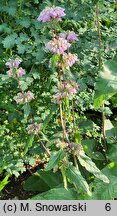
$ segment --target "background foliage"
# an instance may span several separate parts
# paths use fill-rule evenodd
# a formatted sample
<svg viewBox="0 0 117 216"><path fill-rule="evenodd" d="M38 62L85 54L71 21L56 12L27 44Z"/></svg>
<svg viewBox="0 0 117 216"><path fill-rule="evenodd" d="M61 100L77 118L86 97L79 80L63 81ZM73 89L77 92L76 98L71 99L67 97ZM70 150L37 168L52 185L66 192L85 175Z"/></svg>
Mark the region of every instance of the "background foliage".
<svg viewBox="0 0 117 216"><path fill-rule="evenodd" d="M64 0L53 1L31 0L1 0L0 14L1 12L0 35L0 93L1 97L0 106L0 160L0 171L1 175L5 173L3 179L0 184L1 191L8 182L9 177L13 174L17 177L27 170L27 165L35 166L39 160L45 163L49 162L48 166L50 165L50 161L42 145L44 143L51 153L57 152L57 160L52 158L52 163L50 168L46 171L38 170L24 185L24 189L29 190L40 191L38 195L32 199L112 199L117 197L116 185L117 181L116 171L117 167L117 125L116 121L117 117L116 111L117 105L117 80L116 76L117 68L117 20L116 1L112 0L105 1L103 0L98 1L94 0ZM71 78L75 81L80 84L80 89L74 101L74 105L77 130L74 136L75 142L81 143L86 154L84 160L79 165L80 169L79 173L73 167L67 170L67 176L69 183L72 183L78 184L79 193L69 184L69 189L67 192L63 186L61 173L54 173L50 171L60 160L60 156L55 145L56 139L61 138L62 134L58 106L52 102L52 100L56 87L57 73L54 67L49 67L49 60L52 56L45 51L45 45L50 39L48 32L49 24L45 25L37 20L38 15L47 5L52 6L53 4L65 8L66 17L60 22L61 29L66 30L74 30L79 36L79 41L72 47L72 51L78 54L78 63L67 73L67 78ZM26 69L26 76L20 78L20 84L23 90L30 90L34 93L35 99L30 104L30 112L14 101L14 97L18 92L16 80L10 79L6 73L6 68L5 64L8 59L15 56L22 58L22 67ZM43 124L43 128L40 138L27 134L26 127L31 121L32 115L36 122ZM92 159L96 165L110 180L109 184L105 183L98 179L94 178L96 170L92 171L92 163L90 160L90 165L85 165L86 161ZM99 35L98 22L100 19L100 38ZM99 15L96 14L96 6L99 10ZM87 186L83 179L87 179ZM35 180L38 186L34 185ZM102 194L102 187L104 192ZM85 168L89 171L88 173Z"/></svg>

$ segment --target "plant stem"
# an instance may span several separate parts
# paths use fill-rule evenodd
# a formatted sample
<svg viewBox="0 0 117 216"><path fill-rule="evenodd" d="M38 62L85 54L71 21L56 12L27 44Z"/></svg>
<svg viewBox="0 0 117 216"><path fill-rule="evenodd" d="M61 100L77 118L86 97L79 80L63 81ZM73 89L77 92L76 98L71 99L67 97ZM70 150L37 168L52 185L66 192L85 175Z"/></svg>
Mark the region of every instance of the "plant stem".
<svg viewBox="0 0 117 216"><path fill-rule="evenodd" d="M61 67L62 67L62 78L64 81L64 68L63 63Z"/></svg>
<svg viewBox="0 0 117 216"><path fill-rule="evenodd" d="M62 108L62 104L60 104L60 114L61 122L63 133L63 142L65 137L64 132L64 128L63 115Z"/></svg>
<svg viewBox="0 0 117 216"><path fill-rule="evenodd" d="M75 183L73 182L74 189L75 189L78 194L79 192Z"/></svg>
<svg viewBox="0 0 117 216"><path fill-rule="evenodd" d="M97 1L96 7L96 11L97 25L98 36L99 40L100 48L102 47L101 36L100 22L99 12L99 8L98 3ZM101 55L99 51L99 68L101 68Z"/></svg>
<svg viewBox="0 0 117 216"><path fill-rule="evenodd" d="M116 1L116 19L117 17L117 0Z"/></svg>
<svg viewBox="0 0 117 216"><path fill-rule="evenodd" d="M17 17L20 17L22 14L22 5L23 7L24 0L19 0L19 8L18 12Z"/></svg>
<svg viewBox="0 0 117 216"><path fill-rule="evenodd" d="M78 169L78 165L77 160L75 155L73 155L74 162L76 169Z"/></svg>
<svg viewBox="0 0 117 216"><path fill-rule="evenodd" d="M45 151L48 157L49 156L50 158L51 155L49 151L43 143L41 141L41 144Z"/></svg>
<svg viewBox="0 0 117 216"><path fill-rule="evenodd" d="M64 187L67 191L68 190L67 181L67 179L65 173L65 168L63 164L61 167L61 171L63 179Z"/></svg>
<svg viewBox="0 0 117 216"><path fill-rule="evenodd" d="M65 118L63 121L63 113L62 108L62 104L60 104L60 114L61 122L63 133L63 142L65 138L66 138L69 144L70 144L68 136L66 130L66 123Z"/></svg>
<svg viewBox="0 0 117 216"><path fill-rule="evenodd" d="M105 116L103 111L102 114L102 131L104 143L105 151L107 150L106 139L105 126ZM104 103L103 101L102 107L104 108Z"/></svg>
<svg viewBox="0 0 117 216"><path fill-rule="evenodd" d="M99 10L99 6L97 1L96 8L96 12L97 24L98 38L99 39L100 49L102 48L101 33L100 23ZM107 150L106 141L105 125L105 116L103 111L102 114L102 131L104 143L105 152ZM101 54L99 51L99 60L98 61L99 65L99 69L101 69L101 65L102 61L101 58ZM102 108L104 108L104 102L103 100Z"/></svg>
<svg viewBox="0 0 117 216"><path fill-rule="evenodd" d="M72 117L73 127L73 131L75 127L75 119L74 106L74 101L72 99Z"/></svg>

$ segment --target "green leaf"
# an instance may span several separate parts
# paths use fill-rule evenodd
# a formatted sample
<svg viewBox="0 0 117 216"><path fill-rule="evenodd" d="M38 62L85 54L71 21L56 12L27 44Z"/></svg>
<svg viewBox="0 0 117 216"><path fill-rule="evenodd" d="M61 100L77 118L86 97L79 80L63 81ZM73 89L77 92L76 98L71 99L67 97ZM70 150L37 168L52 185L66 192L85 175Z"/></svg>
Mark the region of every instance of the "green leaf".
<svg viewBox="0 0 117 216"><path fill-rule="evenodd" d="M5 82L5 84L11 81L8 76L9 75L0 74L0 85L3 85Z"/></svg>
<svg viewBox="0 0 117 216"><path fill-rule="evenodd" d="M24 80L21 80L20 82L20 86L23 91L25 91L28 87L27 81L26 83Z"/></svg>
<svg viewBox="0 0 117 216"><path fill-rule="evenodd" d="M78 196L77 192L73 189L72 188L68 190L68 191L63 188L56 188L52 189L44 193L37 195L30 199L33 200L78 200Z"/></svg>
<svg viewBox="0 0 117 216"><path fill-rule="evenodd" d="M94 127L94 122L91 120L86 119L82 118L80 118L78 122L78 124L80 128L81 129L87 131L88 130L92 130Z"/></svg>
<svg viewBox="0 0 117 216"><path fill-rule="evenodd" d="M111 146L107 152L107 157L110 161L115 162L117 163L117 145L115 144L111 145Z"/></svg>
<svg viewBox="0 0 117 216"><path fill-rule="evenodd" d="M89 187L87 183L81 174L79 170L74 167L70 167L66 170L66 174L67 178L69 178L71 182L76 184L77 187L80 192L86 192L90 197L91 195L91 191L90 193Z"/></svg>
<svg viewBox="0 0 117 216"><path fill-rule="evenodd" d="M117 94L113 95L115 96L112 96L110 100L112 104L113 108L117 108Z"/></svg>
<svg viewBox="0 0 117 216"><path fill-rule="evenodd" d="M11 48L15 45L16 41L17 35L18 34L14 33L10 35L5 38L2 42L2 43L4 47L5 48L11 49L9 48Z"/></svg>
<svg viewBox="0 0 117 216"><path fill-rule="evenodd" d="M85 169L101 180L105 182L105 183L109 183L109 179L97 168L95 164L91 159L92 158L90 158L83 153L85 152L82 152L78 158L79 161L82 166L86 168Z"/></svg>
<svg viewBox="0 0 117 216"><path fill-rule="evenodd" d="M90 156L92 159L99 160L105 160L105 159L104 155L100 152L96 151L97 152L93 152Z"/></svg>
<svg viewBox="0 0 117 216"><path fill-rule="evenodd" d="M100 0L92 0L92 4L93 6L97 4L96 3Z"/></svg>
<svg viewBox="0 0 117 216"><path fill-rule="evenodd" d="M75 142L79 144L81 144L81 137L79 131L77 130L79 129L75 130L74 136L75 138Z"/></svg>
<svg viewBox="0 0 117 216"><path fill-rule="evenodd" d="M2 24L0 26L0 32L4 32L10 34L11 34L12 30L9 25L9 28L6 23Z"/></svg>
<svg viewBox="0 0 117 216"><path fill-rule="evenodd" d="M27 17L24 18L20 20L18 20L18 22L22 27L29 28L30 24L30 22L29 18L25 18Z"/></svg>
<svg viewBox="0 0 117 216"><path fill-rule="evenodd" d="M94 100L94 108L100 108L102 106L103 102L104 98L105 99L104 95L102 95L100 96Z"/></svg>
<svg viewBox="0 0 117 216"><path fill-rule="evenodd" d="M8 180L10 176L9 174L7 175L6 176L1 182L0 180L0 191L2 191L5 186L10 182Z"/></svg>
<svg viewBox="0 0 117 216"><path fill-rule="evenodd" d="M57 164L58 166L59 161L64 158L65 154L63 151L64 150L59 150L58 152L54 154L50 157L49 162L46 169L44 170L47 171L48 171L55 167Z"/></svg>
<svg viewBox="0 0 117 216"><path fill-rule="evenodd" d="M31 149L34 139L34 135L32 134L29 138L27 142L26 141L26 145L23 152L22 153L23 157L28 151L30 147Z"/></svg>
<svg viewBox="0 0 117 216"><path fill-rule="evenodd" d="M32 146L34 139L34 135L31 135L28 141L28 147L32 147Z"/></svg>
<svg viewBox="0 0 117 216"><path fill-rule="evenodd" d="M91 139L85 139L84 141L83 139L81 143L86 154L88 154L90 157L92 153L97 145L98 141L97 143L97 140Z"/></svg>
<svg viewBox="0 0 117 216"><path fill-rule="evenodd" d="M39 175L37 174L39 173L36 173L34 174L30 177L24 182L23 189L27 191L37 191L42 192L46 191L50 189L48 185L42 180L44 179L41 179Z"/></svg>
<svg viewBox="0 0 117 216"><path fill-rule="evenodd" d="M47 143L51 143L50 142L46 135L41 131L39 131L39 134L43 135L42 136L41 140L43 140L47 142Z"/></svg>
<svg viewBox="0 0 117 216"><path fill-rule="evenodd" d="M29 103L25 103L27 104L24 104L23 109L24 107L24 118L26 118L26 120L30 113L30 107Z"/></svg>
<svg viewBox="0 0 117 216"><path fill-rule="evenodd" d="M113 96L117 91L117 78L116 74L117 70L117 62L114 60L110 60L106 62L103 67L103 71L101 71L98 79L96 83L95 89L96 89L94 96L94 106L95 108L99 108L102 104L102 101L105 99L107 99Z"/></svg>
<svg viewBox="0 0 117 216"><path fill-rule="evenodd" d="M6 7L6 12L10 15L14 17L15 17L17 9L16 7L10 5Z"/></svg>
<svg viewBox="0 0 117 216"><path fill-rule="evenodd" d="M104 121L105 129L106 131L111 129L114 128L113 124L112 123L109 119L105 119Z"/></svg>
<svg viewBox="0 0 117 216"><path fill-rule="evenodd" d="M58 54L54 54L52 57L51 62L51 66L53 74L56 70L56 65L59 60L59 58Z"/></svg>
<svg viewBox="0 0 117 216"><path fill-rule="evenodd" d="M106 130L106 132L107 142L112 144L117 143L117 127L114 127L109 130Z"/></svg>
<svg viewBox="0 0 117 216"><path fill-rule="evenodd" d="M29 165L32 165L30 166L35 165L36 162L34 158L32 157L30 157L29 161Z"/></svg>
<svg viewBox="0 0 117 216"><path fill-rule="evenodd" d="M55 111L57 108L57 107L58 106L54 105L50 108L50 112L48 116L47 114L47 117L44 119L43 124L43 130L44 132L48 124L51 120L53 115L54 115Z"/></svg>
<svg viewBox="0 0 117 216"><path fill-rule="evenodd" d="M18 178L20 175L18 171L17 170L13 170L13 174Z"/></svg>
<svg viewBox="0 0 117 216"><path fill-rule="evenodd" d="M26 82L29 87L32 83L33 82L33 78L31 77L26 77Z"/></svg>
<svg viewBox="0 0 117 216"><path fill-rule="evenodd" d="M25 54L23 53L27 50L25 45L19 44L21 45L17 44L17 49L19 54Z"/></svg>
<svg viewBox="0 0 117 216"><path fill-rule="evenodd" d="M41 171L41 170L37 172L28 178L25 182L23 186L24 189L28 191L38 191L43 192L53 188L61 184L62 182L62 178L61 174L56 172L56 173L51 172L53 171Z"/></svg>
<svg viewBox="0 0 117 216"><path fill-rule="evenodd" d="M117 164L113 163L108 164L103 170L102 170L105 175L107 175L110 181L109 184L106 184L98 179L95 179L95 180L92 185L93 189L93 191L91 199L96 200L112 200L117 197Z"/></svg>

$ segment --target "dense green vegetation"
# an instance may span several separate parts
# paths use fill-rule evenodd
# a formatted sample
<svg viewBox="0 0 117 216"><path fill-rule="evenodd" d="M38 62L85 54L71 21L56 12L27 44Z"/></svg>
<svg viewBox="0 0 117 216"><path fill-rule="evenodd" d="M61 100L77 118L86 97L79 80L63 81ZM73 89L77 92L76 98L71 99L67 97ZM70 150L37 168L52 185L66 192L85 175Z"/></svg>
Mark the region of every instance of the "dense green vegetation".
<svg viewBox="0 0 117 216"><path fill-rule="evenodd" d="M117 39L117 9L116 0L77 0L49 0L0 0L1 5L0 10L1 14L0 31L0 139L0 170L1 180L0 185L1 199L5 197L3 190L9 183L14 175L17 178L27 171L27 167L34 168L40 163L42 164L41 169L37 169L37 171L23 183L24 190L29 191L36 191L37 195L32 197L32 199L102 199L117 199L117 115L116 111L117 105ZM68 51L64 50L66 54L53 52L47 45L51 40L58 40L60 33L69 34L69 32L75 32L77 40L68 42ZM66 15L61 17L60 21L54 18L45 23L37 19L40 14L47 6L51 7L54 5L63 8ZM69 52L74 55L72 60L74 64L68 66L68 61L66 56ZM66 39L61 39L66 43Z"/></svg>

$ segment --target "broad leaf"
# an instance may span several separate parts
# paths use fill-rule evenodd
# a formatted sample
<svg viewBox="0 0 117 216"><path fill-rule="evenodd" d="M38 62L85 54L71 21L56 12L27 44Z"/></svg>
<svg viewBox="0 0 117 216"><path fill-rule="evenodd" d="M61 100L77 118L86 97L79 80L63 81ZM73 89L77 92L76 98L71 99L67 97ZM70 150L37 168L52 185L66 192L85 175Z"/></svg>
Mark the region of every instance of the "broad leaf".
<svg viewBox="0 0 117 216"><path fill-rule="evenodd" d="M14 33L8 36L2 41L4 48L8 48L9 50L11 48L15 45L16 41L17 35L18 34Z"/></svg>
<svg viewBox="0 0 117 216"><path fill-rule="evenodd" d="M82 166L86 168L85 169L101 180L105 182L105 183L109 183L109 179L97 168L95 164L91 159L92 158L90 158L83 153L85 152L82 152L78 158L79 161Z"/></svg>
<svg viewBox="0 0 117 216"><path fill-rule="evenodd" d="M103 100L106 99L110 98L111 96L117 92L117 78L116 74L117 70L117 62L114 60L110 60L106 62L103 67L103 70L100 74L98 79L96 83L95 89L96 89L94 97L95 101L94 99L94 106L95 108L99 108L102 104Z"/></svg>
<svg viewBox="0 0 117 216"><path fill-rule="evenodd" d="M117 143L117 127L115 127L111 129L106 131L107 142L112 144Z"/></svg>
<svg viewBox="0 0 117 216"><path fill-rule="evenodd" d="M90 156L94 150L97 145L97 141L94 139L85 139L84 141L83 139L81 143L86 154L88 154Z"/></svg>
<svg viewBox="0 0 117 216"><path fill-rule="evenodd" d="M66 173L67 179L68 177L73 184L74 182L80 192L86 192L90 197L91 195L91 191L90 193L89 187L86 181L81 174L79 170L74 167L69 167L66 171Z"/></svg>
<svg viewBox="0 0 117 216"><path fill-rule="evenodd" d="M48 171L55 167L57 164L58 166L59 161L64 158L65 154L62 150L59 150L58 152L51 156L48 164L46 169L44 170L47 171Z"/></svg>
<svg viewBox="0 0 117 216"><path fill-rule="evenodd" d="M112 199L117 198L117 164L113 163L110 163L109 165L102 170L105 175L107 175L110 181L109 184L106 184L98 179L95 179L94 183L92 184L93 190L92 196L91 199L96 200L114 200Z"/></svg>
<svg viewBox="0 0 117 216"><path fill-rule="evenodd" d="M52 171L45 172L47 171L41 171L41 170L37 172L30 177L26 180L23 186L24 189L28 191L38 191L43 192L53 188L61 184L62 182L62 178L61 174L56 172L57 173L53 173Z"/></svg>
<svg viewBox="0 0 117 216"><path fill-rule="evenodd" d="M110 161L115 162L117 163L117 145L115 144L111 145L111 146L107 152L107 157Z"/></svg>
<svg viewBox="0 0 117 216"><path fill-rule="evenodd" d="M52 189L44 193L37 195L30 199L33 200L78 200L78 196L77 192L73 189L72 188L68 190L68 191L63 188L54 188L56 189Z"/></svg>

